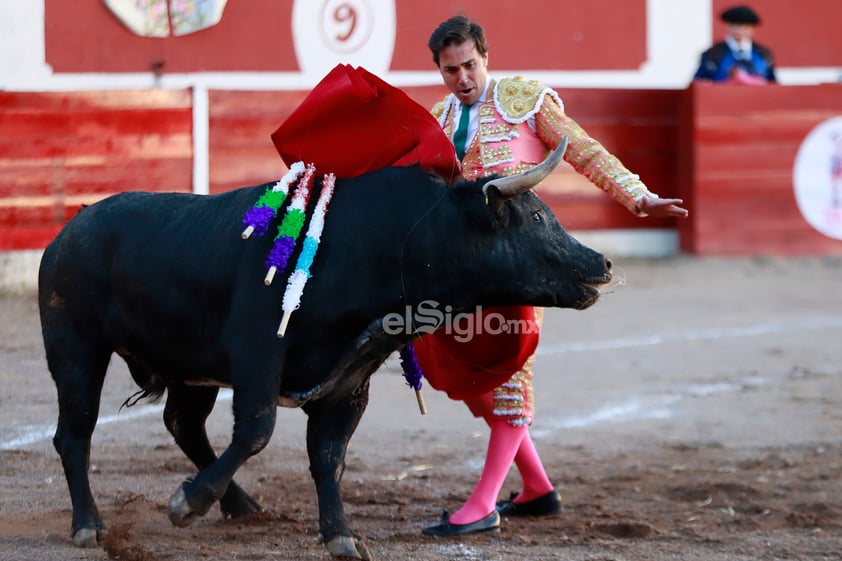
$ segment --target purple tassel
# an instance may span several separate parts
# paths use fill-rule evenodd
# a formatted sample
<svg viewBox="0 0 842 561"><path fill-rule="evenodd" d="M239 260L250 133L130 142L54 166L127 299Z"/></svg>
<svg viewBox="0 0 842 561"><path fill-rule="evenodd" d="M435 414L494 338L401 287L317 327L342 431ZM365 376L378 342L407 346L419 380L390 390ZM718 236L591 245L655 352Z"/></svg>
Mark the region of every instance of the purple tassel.
<svg viewBox="0 0 842 561"><path fill-rule="evenodd" d="M273 266L279 271L285 270L288 260L294 249L295 239L286 236L282 236L276 240L271 250L267 256L266 263L267 270Z"/></svg>
<svg viewBox="0 0 842 561"><path fill-rule="evenodd" d="M408 385L417 391L421 391L423 374L418 363L416 352L415 354L413 343L407 343L400 351L400 359L404 376Z"/></svg>
<svg viewBox="0 0 842 561"><path fill-rule="evenodd" d="M276 211L267 206L256 207L256 205L246 212L243 219L243 226L252 226L254 230L253 234L257 236L262 236L267 232L272 221L276 214Z"/></svg>

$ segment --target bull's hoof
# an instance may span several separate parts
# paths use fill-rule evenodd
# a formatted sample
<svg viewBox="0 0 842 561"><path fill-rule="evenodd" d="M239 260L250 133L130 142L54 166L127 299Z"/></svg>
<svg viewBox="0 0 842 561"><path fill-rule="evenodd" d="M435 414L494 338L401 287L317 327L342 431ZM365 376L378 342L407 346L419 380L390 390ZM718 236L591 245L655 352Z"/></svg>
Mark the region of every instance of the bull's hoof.
<svg viewBox="0 0 842 561"><path fill-rule="evenodd" d="M372 561L372 558L366 546L360 538L347 536L338 536L325 543L322 534L320 533L318 537L318 542L325 544L330 554L336 557L345 558L360 559L364 561Z"/></svg>
<svg viewBox="0 0 842 561"><path fill-rule="evenodd" d="M172 524L178 527L185 527L191 524L202 515L194 512L188 503L184 489L186 483L182 483L169 499L169 517Z"/></svg>
<svg viewBox="0 0 842 561"><path fill-rule="evenodd" d="M90 528L81 528L73 533L72 538L75 545L79 547L97 547L100 539L102 539L103 533L96 529Z"/></svg>

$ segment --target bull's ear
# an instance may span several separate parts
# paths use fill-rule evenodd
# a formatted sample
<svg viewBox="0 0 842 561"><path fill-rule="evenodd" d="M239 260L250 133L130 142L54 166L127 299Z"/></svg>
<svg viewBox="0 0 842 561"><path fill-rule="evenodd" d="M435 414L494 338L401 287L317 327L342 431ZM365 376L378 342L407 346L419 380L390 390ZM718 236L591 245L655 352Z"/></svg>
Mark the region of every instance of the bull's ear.
<svg viewBox="0 0 842 561"><path fill-rule="evenodd" d="M492 225L496 231L504 229L508 226L511 210L509 203L508 205L509 198L503 196L496 186L492 185L486 190L486 198L487 204L492 216Z"/></svg>

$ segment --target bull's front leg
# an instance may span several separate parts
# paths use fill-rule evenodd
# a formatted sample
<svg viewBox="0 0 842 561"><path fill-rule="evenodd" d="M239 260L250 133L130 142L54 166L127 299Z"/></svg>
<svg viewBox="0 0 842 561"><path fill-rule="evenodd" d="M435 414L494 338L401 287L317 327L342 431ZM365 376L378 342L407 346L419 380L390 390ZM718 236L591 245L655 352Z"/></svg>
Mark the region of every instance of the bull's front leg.
<svg viewBox="0 0 842 561"><path fill-rule="evenodd" d="M371 557L363 540L349 529L341 496L340 483L345 467L345 457L348 443L360 420L368 402L369 384L367 379L353 394L336 402L308 407L307 444L311 474L317 490L319 513L319 540L324 543L332 555L370 560Z"/></svg>
<svg viewBox="0 0 842 561"><path fill-rule="evenodd" d="M205 514L217 500L224 496L237 470L252 456L263 450L270 440L276 421L277 398L280 384L277 376L266 376L272 380L253 380L234 388L233 403L234 428L231 442L223 453L194 477L182 483L170 499L169 508L169 516L172 523L182 528Z"/></svg>

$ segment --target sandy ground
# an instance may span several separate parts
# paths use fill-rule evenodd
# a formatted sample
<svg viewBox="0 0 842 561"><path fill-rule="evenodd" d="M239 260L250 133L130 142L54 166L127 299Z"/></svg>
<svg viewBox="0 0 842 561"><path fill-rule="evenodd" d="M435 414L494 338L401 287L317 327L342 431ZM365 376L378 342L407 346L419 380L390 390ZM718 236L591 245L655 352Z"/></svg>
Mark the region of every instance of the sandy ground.
<svg viewBox="0 0 842 561"><path fill-rule="evenodd" d="M429 413L422 417L393 360L373 377L371 404L350 446L343 486L349 518L377 560L532 560L645 561L842 560L842 258L780 259L699 259L680 257L663 260L621 260L616 264L625 281L588 311L548 310L536 367L537 419L531 431L550 475L565 500L564 514L544 519L505 519L499 534L445 540L421 536L421 528L436 521L442 509L457 510L479 476L488 430L461 405L429 389L424 391ZM240 470L237 479L267 510L247 520L222 520L217 508L187 530L172 527L165 513L168 497L193 470L162 426L160 405L118 409L134 388L121 361L115 358L106 386L92 453L92 487L110 532L103 549L76 549L69 540L70 504L59 460L50 442L56 418L55 391L44 361L34 294L0 296L0 560L120 559L133 561L230 559L325 560L330 556L316 541L317 512L304 449L304 414L282 409L271 445ZM209 424L214 445L225 446L230 430L230 393L221 397ZM502 494L518 489L519 477L513 468Z"/></svg>

